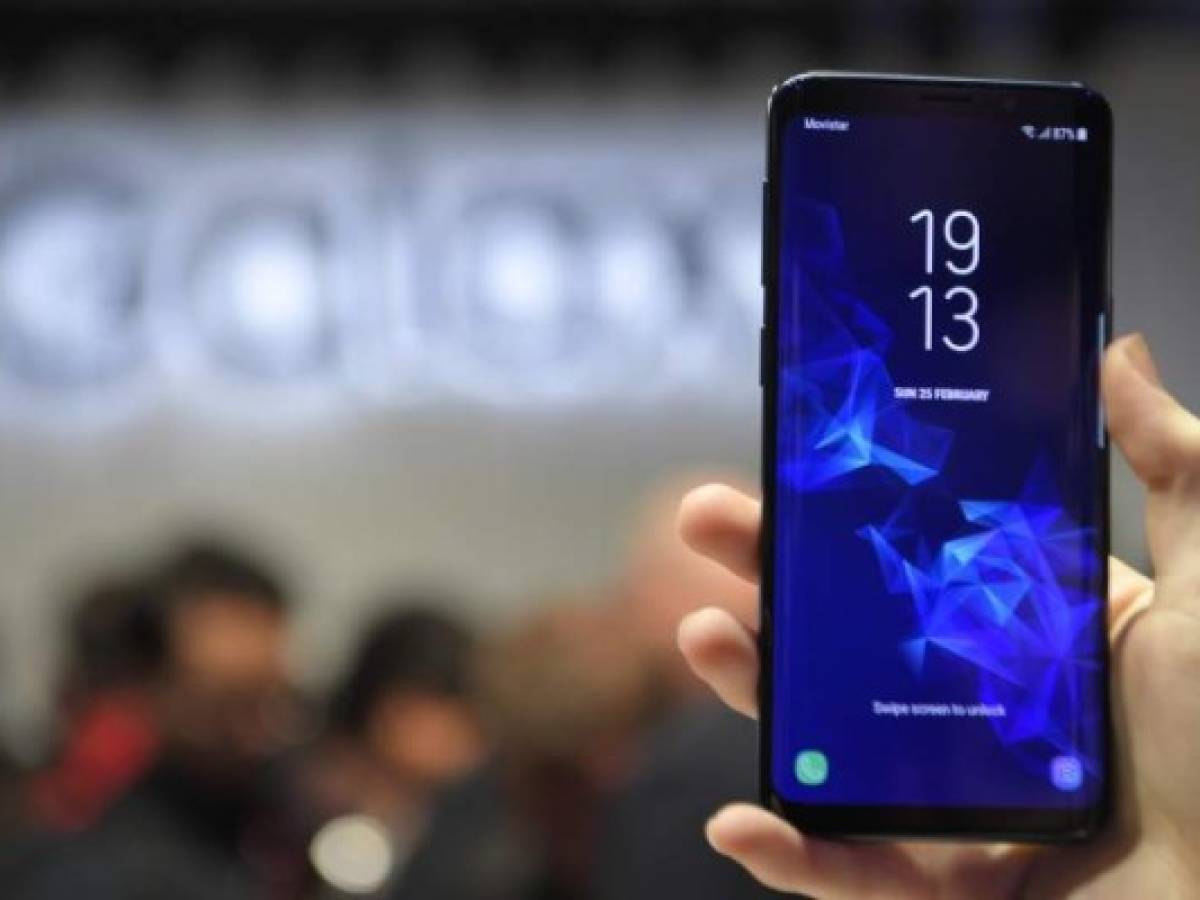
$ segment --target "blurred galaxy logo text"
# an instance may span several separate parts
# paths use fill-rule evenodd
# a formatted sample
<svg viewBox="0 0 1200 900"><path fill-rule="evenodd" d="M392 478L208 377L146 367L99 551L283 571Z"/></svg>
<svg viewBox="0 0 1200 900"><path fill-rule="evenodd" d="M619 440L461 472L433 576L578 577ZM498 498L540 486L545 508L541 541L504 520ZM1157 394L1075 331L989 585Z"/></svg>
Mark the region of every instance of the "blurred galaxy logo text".
<svg viewBox="0 0 1200 900"><path fill-rule="evenodd" d="M755 390L756 334L761 317L758 150L753 141L720 146L698 160L688 135L607 123L555 131L544 123L444 123L422 135L366 121L174 123L131 121L81 127L78 123L16 123L0 141L0 414L34 416L105 403L132 415L157 396L207 405L285 397L418 406L452 399L510 406L660 399L689 391L743 403Z"/></svg>

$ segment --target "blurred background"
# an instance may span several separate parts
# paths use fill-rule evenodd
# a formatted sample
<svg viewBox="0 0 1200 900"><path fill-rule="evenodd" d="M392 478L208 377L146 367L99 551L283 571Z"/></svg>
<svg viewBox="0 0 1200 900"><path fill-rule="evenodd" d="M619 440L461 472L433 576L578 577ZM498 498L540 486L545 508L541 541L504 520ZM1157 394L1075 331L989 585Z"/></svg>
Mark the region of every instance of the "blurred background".
<svg viewBox="0 0 1200 900"><path fill-rule="evenodd" d="M669 509L686 486L711 476L756 481L758 445L759 196L767 93L786 74L817 67L1085 80L1108 94L1117 118L1114 268L1117 331L1144 330L1172 388L1200 408L1200 4L1194 0L805 0L592 0L341 0L5 1L0 16L0 573L0 721L14 861L41 896L73 896L74 887L41 883L34 861L66 852L84 874L106 844L82 839L166 760L286 762L282 796L312 796L289 833L249 853L240 835L221 866L274 873L195 896L322 896L404 890L423 897L635 896L636 852L610 849L603 822L626 813L665 840L674 823L646 821L646 798L688 789L653 777L689 741L752 747L752 737L723 722L688 721L657 744L647 737L694 699L668 656L670 624L690 605L739 593L672 543ZM1115 550L1142 563L1141 497L1118 461L1113 512ZM436 861L490 828L497 837L478 871L509 873L451 889ZM432 798L484 759L497 777L471 788L445 828ZM514 850L507 815L536 837ZM212 815L243 836L243 810ZM593 874L605 852L630 864L627 883L614 863ZM591 684L579 659L615 675ZM668 587L665 575L691 566L696 577ZM425 844L414 865L396 848Z"/></svg>

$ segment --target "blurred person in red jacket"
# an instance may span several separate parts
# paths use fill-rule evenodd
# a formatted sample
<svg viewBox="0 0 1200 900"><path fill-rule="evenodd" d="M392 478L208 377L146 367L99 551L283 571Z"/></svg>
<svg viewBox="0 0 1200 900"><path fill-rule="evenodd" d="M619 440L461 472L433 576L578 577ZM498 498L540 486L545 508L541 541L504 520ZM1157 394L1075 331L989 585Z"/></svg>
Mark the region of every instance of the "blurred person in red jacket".
<svg viewBox="0 0 1200 900"><path fill-rule="evenodd" d="M56 750L52 763L33 778L29 791L29 815L32 825L58 833L79 831L93 824L110 806L152 763L158 748L158 733L151 702L151 679L154 649L151 622L151 589L146 578L121 574L90 584L71 605L65 631L65 663L58 694Z"/></svg>
<svg viewBox="0 0 1200 900"><path fill-rule="evenodd" d="M16 896L121 900L140 896L177 900L231 900L296 896L302 855L281 832L270 790L275 785L267 766L296 738L299 716L286 664L290 601L280 581L262 565L241 552L217 543L201 542L184 547L169 560L155 581L151 632L153 667L152 705L161 740L157 760L92 828L54 855Z"/></svg>

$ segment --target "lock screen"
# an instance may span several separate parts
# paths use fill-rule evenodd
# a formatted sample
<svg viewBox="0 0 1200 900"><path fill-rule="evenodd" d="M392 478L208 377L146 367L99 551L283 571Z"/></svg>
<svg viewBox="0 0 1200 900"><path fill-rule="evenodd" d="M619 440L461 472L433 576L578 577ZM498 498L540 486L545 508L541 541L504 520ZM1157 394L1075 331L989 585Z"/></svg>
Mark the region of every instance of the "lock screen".
<svg viewBox="0 0 1200 900"><path fill-rule="evenodd" d="M810 804L929 807L1081 807L1094 802L1103 782L1104 759L1103 428L1096 399L1104 304L1090 275L1097 215L1081 174L1095 150L1085 127L1069 122L1014 123L1004 118L824 113L791 117L781 134L777 167L773 587L771 776L773 790L786 801Z"/></svg>

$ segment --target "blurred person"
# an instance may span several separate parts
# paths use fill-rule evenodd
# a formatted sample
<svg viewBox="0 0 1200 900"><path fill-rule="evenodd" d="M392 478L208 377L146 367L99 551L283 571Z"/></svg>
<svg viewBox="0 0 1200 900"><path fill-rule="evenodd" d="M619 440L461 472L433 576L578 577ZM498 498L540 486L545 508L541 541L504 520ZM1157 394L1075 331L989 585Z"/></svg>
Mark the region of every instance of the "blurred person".
<svg viewBox="0 0 1200 900"><path fill-rule="evenodd" d="M294 732L296 710L287 664L290 601L281 581L261 564L238 551L215 543L199 543L182 549L166 566L160 582L162 659L158 712L170 760L217 782L237 782L288 744Z"/></svg>
<svg viewBox="0 0 1200 900"><path fill-rule="evenodd" d="M70 836L94 824L150 765L157 750L158 737L150 700L150 649L148 641L149 590L145 578L123 573L95 579L69 601L63 632L64 657L57 692L49 763L28 775L12 770L5 788L12 811L0 833L0 884L16 884L52 862Z"/></svg>
<svg viewBox="0 0 1200 900"><path fill-rule="evenodd" d="M122 574L101 579L86 587L71 604L65 630L65 657L57 701L56 749L52 763L35 777L28 792L31 822L52 832L74 832L92 825L149 766L157 753L158 735L151 702L151 683L154 649L151 622L151 589L145 577Z"/></svg>
<svg viewBox="0 0 1200 900"><path fill-rule="evenodd" d="M627 779L638 747L636 738L654 709L653 683L642 656L630 652L626 624L612 605L588 605L567 601L537 614L498 640L485 652L478 673L481 705L496 752L487 764L449 794L436 812L395 896L399 900L569 900L590 897L601 804L614 787Z"/></svg>
<svg viewBox="0 0 1200 900"><path fill-rule="evenodd" d="M98 825L62 851L20 896L106 900L170 897L175 900L293 896L298 854L274 836L265 765L286 745L295 722L295 709L285 664L289 603L282 585L262 566L235 550L212 543L198 543L181 549L165 566L155 584L152 636L155 716L161 736L161 748L155 765L135 782Z"/></svg>
<svg viewBox="0 0 1200 900"><path fill-rule="evenodd" d="M1102 386L1110 435L1147 491L1146 531L1155 578L1151 580L1113 557L1110 561L1109 619L1115 752L1122 765L1112 820L1098 838L1078 846L1043 847L937 843L843 843L806 836L767 809L740 803L717 811L705 828L712 846L776 889L834 900L876 896L898 899L936 897L1004 900L1023 896L1043 900L1200 897L1200 596L1200 421L1181 406L1164 386L1145 340L1136 335L1116 340L1104 355ZM751 631L726 610L708 608L691 615L680 628L680 646L693 667L732 708L752 718L757 712L758 653ZM713 485L689 495L680 513L681 529L692 545L748 581L758 580L759 502L732 489Z"/></svg>
<svg viewBox="0 0 1200 900"><path fill-rule="evenodd" d="M486 745L471 682L477 643L467 627L439 610L452 606L446 598L416 592L390 599L386 610L367 626L342 683L333 695L328 731L302 767L301 780L314 808L307 814L318 820L308 853L319 878L333 897L340 891L360 896L379 892L399 876L439 792L478 766Z"/></svg>
<svg viewBox="0 0 1200 900"><path fill-rule="evenodd" d="M707 696L678 653L676 635L681 619L704 604L716 604L747 621L757 621L757 590L684 544L677 527L678 507L684 496L711 476L697 472L670 478L650 492L635 518L624 579L622 614L630 624L635 640L669 688L670 706L643 736L639 765L606 803L594 874L595 894L599 900L651 900L666 896L685 896L694 900L733 900L762 897L769 893L727 860L713 854L702 837L702 827L714 808L735 800L753 800L756 791L757 743L756 730Z"/></svg>

